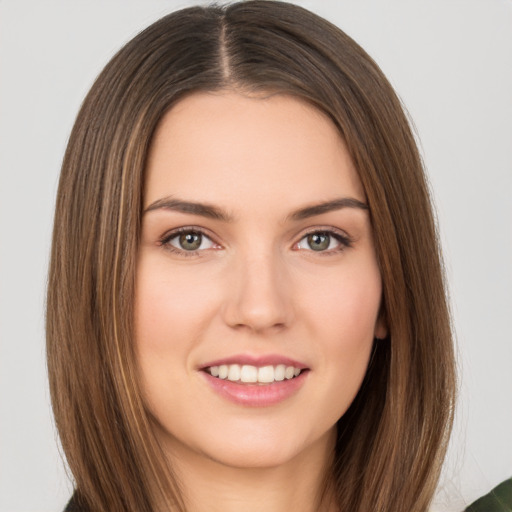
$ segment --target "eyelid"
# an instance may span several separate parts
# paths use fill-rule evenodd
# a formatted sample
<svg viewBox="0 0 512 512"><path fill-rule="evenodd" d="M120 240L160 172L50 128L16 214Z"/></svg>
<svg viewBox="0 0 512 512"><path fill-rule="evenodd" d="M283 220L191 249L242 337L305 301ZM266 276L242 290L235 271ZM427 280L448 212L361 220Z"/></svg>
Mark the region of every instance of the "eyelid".
<svg viewBox="0 0 512 512"><path fill-rule="evenodd" d="M157 244L168 251L185 257L196 256L196 257L201 256L203 252L213 249L221 248L221 245L217 243L212 235L202 227L192 225L190 226L183 226L169 230L160 237ZM191 251L182 250L168 243L182 233L197 233L208 239L217 247L205 249L198 249Z"/></svg>
<svg viewBox="0 0 512 512"><path fill-rule="evenodd" d="M183 226L169 230L162 235L158 241L158 245L170 252L189 257L194 256L199 257L205 252L214 249L219 249L223 246L215 241L215 237L207 229L194 225ZM315 226L308 228L301 233L297 241L293 243L292 249L297 250L303 250L321 255L326 255L339 253L348 248L352 247L354 239L344 231L338 228L331 226ZM210 240L216 247L205 249L198 249L191 251L182 250L170 244L169 241L183 233L192 233L200 234ZM312 249L298 249L297 246L305 237L317 233L321 233L326 234L336 239L339 243L340 247L333 249L321 251L315 251Z"/></svg>
<svg viewBox="0 0 512 512"><path fill-rule="evenodd" d="M322 233L334 237L340 244L339 248L321 251L315 251L312 249L294 249L297 250L303 250L321 255L326 255L339 253L348 248L352 247L354 239L344 231L338 228L331 226L315 226L309 228L300 234L299 239L293 245L294 248L303 240L308 236L317 233Z"/></svg>

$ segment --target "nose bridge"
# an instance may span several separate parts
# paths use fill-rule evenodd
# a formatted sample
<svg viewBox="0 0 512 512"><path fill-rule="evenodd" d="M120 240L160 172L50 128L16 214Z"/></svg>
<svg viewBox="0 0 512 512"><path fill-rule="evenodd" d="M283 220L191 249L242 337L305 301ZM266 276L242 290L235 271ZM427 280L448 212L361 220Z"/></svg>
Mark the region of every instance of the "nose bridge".
<svg viewBox="0 0 512 512"><path fill-rule="evenodd" d="M259 249L254 247L238 254L231 270L232 274L232 281L231 291L228 291L227 304L225 311L226 321L230 326L239 328L243 326L253 331L261 331L271 328L282 328L290 323L292 317L291 294L290 285L286 270L286 266L279 252L268 246Z"/></svg>

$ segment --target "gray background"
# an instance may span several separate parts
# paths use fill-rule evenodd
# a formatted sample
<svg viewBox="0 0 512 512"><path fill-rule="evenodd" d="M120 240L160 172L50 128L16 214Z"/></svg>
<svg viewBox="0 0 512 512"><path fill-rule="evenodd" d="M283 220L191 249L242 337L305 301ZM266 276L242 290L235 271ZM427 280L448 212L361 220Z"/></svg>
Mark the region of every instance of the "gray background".
<svg viewBox="0 0 512 512"><path fill-rule="evenodd" d="M398 91L413 118L434 191L448 271L461 370L460 403L450 452L434 511L455 511L512 474L512 348L510 329L512 310L512 6L511 0L332 0L297 2L333 21L351 35L375 58ZM154 0L52 0L0 0L0 479L0 508L1 512L59 511L72 491L60 455L50 412L44 357L44 294L54 199L60 163L71 126L82 99L97 74L115 50L153 20L170 11L193 2Z"/></svg>

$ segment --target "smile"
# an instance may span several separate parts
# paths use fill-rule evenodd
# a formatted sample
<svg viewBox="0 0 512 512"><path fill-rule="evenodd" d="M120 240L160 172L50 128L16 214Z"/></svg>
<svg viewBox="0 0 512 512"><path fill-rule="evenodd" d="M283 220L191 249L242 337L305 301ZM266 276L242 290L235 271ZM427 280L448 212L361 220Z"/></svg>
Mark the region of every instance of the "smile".
<svg viewBox="0 0 512 512"><path fill-rule="evenodd" d="M269 355L257 357L246 355L238 355L210 362L198 369L212 391L221 397L235 404L250 407L266 407L276 405L290 398L300 390L308 379L311 368L298 361L279 355Z"/></svg>
<svg viewBox="0 0 512 512"><path fill-rule="evenodd" d="M205 371L214 377L233 382L247 383L268 384L292 379L299 376L302 370L300 368L292 366L287 366L283 364L273 365L268 365L259 367L251 365L226 364L206 368Z"/></svg>

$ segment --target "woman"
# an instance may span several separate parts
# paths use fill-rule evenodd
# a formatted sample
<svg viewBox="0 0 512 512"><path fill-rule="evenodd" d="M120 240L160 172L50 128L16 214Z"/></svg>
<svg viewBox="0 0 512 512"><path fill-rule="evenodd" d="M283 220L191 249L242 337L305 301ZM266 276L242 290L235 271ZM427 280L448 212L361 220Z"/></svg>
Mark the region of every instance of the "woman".
<svg viewBox="0 0 512 512"><path fill-rule="evenodd" d="M77 490L69 510L276 510L427 511L437 482L452 420L455 381L451 333L435 226L420 158L400 102L377 66L359 46L336 27L301 8L279 2L251 1L220 7L186 9L164 17L127 44L105 68L90 91L77 118L64 160L57 202L48 295L47 331L50 384L57 426Z"/></svg>

